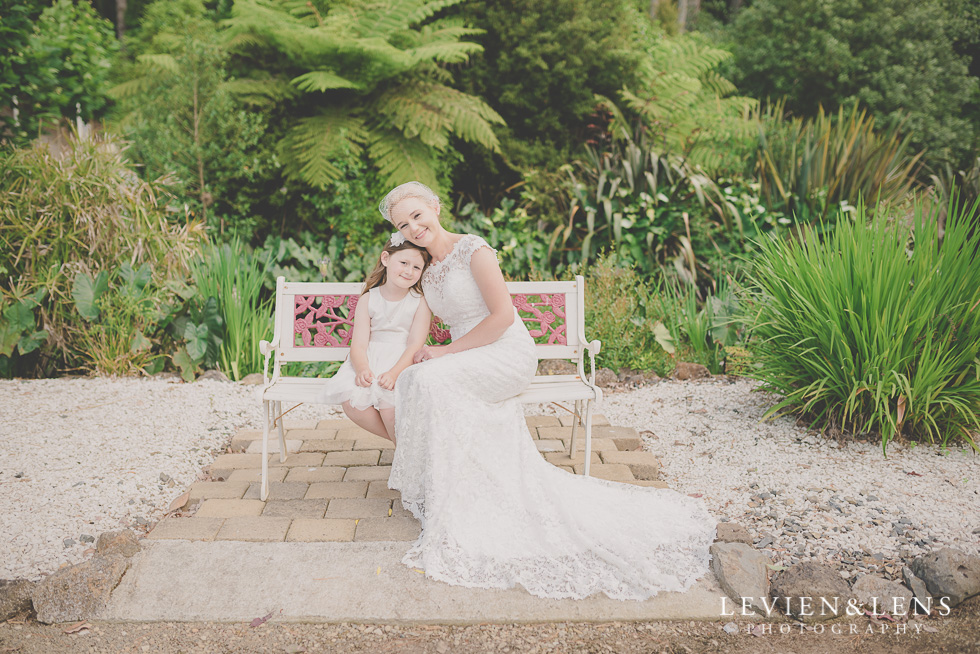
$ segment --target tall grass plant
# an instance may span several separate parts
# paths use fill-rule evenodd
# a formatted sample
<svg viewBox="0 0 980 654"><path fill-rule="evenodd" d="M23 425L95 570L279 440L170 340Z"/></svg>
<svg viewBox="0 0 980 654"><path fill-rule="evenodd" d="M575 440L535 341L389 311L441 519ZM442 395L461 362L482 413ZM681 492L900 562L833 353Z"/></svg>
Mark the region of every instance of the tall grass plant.
<svg viewBox="0 0 980 654"><path fill-rule="evenodd" d="M242 242L236 239L229 243L210 245L205 249L202 257L191 263L192 272L200 299L215 298L223 323L224 332L222 336L218 360L221 368L230 378L236 381L251 373L262 371L263 360L258 349L259 340L272 340L272 297L263 292L263 283L271 270L271 259L250 255Z"/></svg>
<svg viewBox="0 0 980 654"><path fill-rule="evenodd" d="M884 451L894 438L927 439L944 445L961 437L976 449L980 416L980 231L970 229L979 205L959 209L951 200L943 233L939 226L940 206L916 200L910 222L890 219L884 211L871 213L859 204L854 221L842 218L822 237L810 226L801 231L801 241L763 240L751 274L755 320L753 353L762 366L749 372L784 397L767 415L800 411L822 429L879 437Z"/></svg>

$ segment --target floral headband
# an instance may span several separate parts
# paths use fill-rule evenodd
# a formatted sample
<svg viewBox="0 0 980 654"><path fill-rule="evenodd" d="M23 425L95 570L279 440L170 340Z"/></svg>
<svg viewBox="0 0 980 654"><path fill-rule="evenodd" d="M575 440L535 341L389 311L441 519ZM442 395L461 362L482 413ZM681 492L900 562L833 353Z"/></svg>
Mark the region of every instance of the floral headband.
<svg viewBox="0 0 980 654"><path fill-rule="evenodd" d="M406 239L402 233L396 231L390 236L389 241L391 245L397 247L404 243Z"/></svg>

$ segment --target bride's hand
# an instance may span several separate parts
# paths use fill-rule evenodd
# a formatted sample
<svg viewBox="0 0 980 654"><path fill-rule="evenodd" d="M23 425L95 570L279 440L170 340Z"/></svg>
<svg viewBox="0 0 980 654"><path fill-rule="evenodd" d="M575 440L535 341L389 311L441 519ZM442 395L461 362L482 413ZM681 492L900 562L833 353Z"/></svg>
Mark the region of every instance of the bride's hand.
<svg viewBox="0 0 980 654"><path fill-rule="evenodd" d="M440 357L446 354L445 346L429 346L424 346L414 355L413 360L415 363L419 363L428 360Z"/></svg>

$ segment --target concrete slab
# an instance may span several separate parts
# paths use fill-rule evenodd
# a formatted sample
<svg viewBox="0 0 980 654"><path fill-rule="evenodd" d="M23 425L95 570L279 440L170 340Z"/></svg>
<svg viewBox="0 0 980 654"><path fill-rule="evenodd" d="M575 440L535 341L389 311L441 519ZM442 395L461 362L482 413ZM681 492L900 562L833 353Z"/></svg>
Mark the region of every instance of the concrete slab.
<svg viewBox="0 0 980 654"><path fill-rule="evenodd" d="M710 573L686 593L664 593L644 602L614 600L601 596L578 600L549 600L533 597L521 588L494 590L463 588L431 580L400 563L408 542L294 543L191 542L193 541L146 541L98 619L114 621L184 621L245 622L272 612L274 621L314 621L327 622L465 624L488 622L622 621L639 620L721 620L723 591Z"/></svg>

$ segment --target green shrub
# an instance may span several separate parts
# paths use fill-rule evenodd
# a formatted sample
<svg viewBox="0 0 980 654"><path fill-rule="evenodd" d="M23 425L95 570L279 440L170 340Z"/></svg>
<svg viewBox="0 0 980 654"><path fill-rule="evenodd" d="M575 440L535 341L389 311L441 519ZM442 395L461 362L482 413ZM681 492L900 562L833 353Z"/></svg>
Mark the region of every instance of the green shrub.
<svg viewBox="0 0 980 654"><path fill-rule="evenodd" d="M29 353L23 345L11 356L30 355L19 363L9 360L8 374L51 375L56 369L87 368L83 331L71 330L77 315L71 289L81 273L94 280L100 272L115 273L123 265L153 265L153 288L162 289L187 277L189 259L196 254L203 237L203 225L165 207L167 192L164 182L143 182L134 172L112 136L105 134L88 138L70 139L65 150L56 156L43 144L0 152L0 292L5 310L0 319L0 334L12 325L5 312L31 298L34 327L29 327L20 308L15 322L26 336L42 329L48 333L44 345Z"/></svg>
<svg viewBox="0 0 980 654"><path fill-rule="evenodd" d="M728 28L729 44L735 56L734 77L740 91L759 99L787 97L787 108L796 116L813 117L821 106L833 114L840 107L866 106L882 126L904 123L905 132L911 134L914 151L926 149L928 158L961 162L976 145L976 72L968 69L970 51L976 36L976 26L958 21L976 2L957 0L839 0L819 2L792 0L755 0L739 12L735 21Z"/></svg>
<svg viewBox="0 0 980 654"><path fill-rule="evenodd" d="M135 270L127 261L116 270L110 271L104 269L94 277L84 272L77 273L72 288L72 295L77 311L84 320L70 327L84 370L102 375L125 375L160 370L163 363L163 355L154 350L155 337L161 329L161 324L170 312L169 300L173 293L154 282L151 264L145 263Z"/></svg>
<svg viewBox="0 0 980 654"><path fill-rule="evenodd" d="M269 131L265 115L241 109L227 89L228 79L225 69L228 56L219 43L218 28L200 0L159 0L147 6L139 27L127 40L127 58L115 69L119 83L110 90L118 102L113 113L114 123L133 142L127 154L139 164L143 178L154 179L171 173L175 177L171 190L181 203L186 202L193 212L207 222L213 232L240 234L248 239L262 220L259 206L279 195L269 191L280 186L278 160L273 152L276 138Z"/></svg>
<svg viewBox="0 0 980 654"><path fill-rule="evenodd" d="M14 7L3 6L0 12L4 23L11 19L10 27L0 27L5 43L10 39L11 49L4 48L0 76L0 107L13 110L0 112L0 120L9 128L15 143L25 143L65 117L74 118L78 116L87 121L100 116L107 103L109 70L118 47L111 23L100 17L89 3L57 0L36 14L43 2L15 3ZM36 18L32 32L26 32L30 25L23 20Z"/></svg>
<svg viewBox="0 0 980 654"><path fill-rule="evenodd" d="M708 272L703 260L713 247L713 236L722 231L736 238L736 227L724 195L713 181L679 155L664 155L643 135L634 139L623 133L603 151L586 147L584 158L568 170L572 184L568 223L555 227L550 240L553 264L559 269L569 264L590 262L603 249L614 250L622 262L636 266L647 277L664 265L672 264L684 280L692 284Z"/></svg>
<svg viewBox="0 0 980 654"><path fill-rule="evenodd" d="M769 388L785 397L766 415L799 410L821 428L878 435L884 451L895 437L927 438L945 443L960 436L976 448L975 435L980 423L980 231L971 231L970 221L977 215L977 204L961 212L951 204L942 237L938 227L939 206L915 202L911 228L891 221L879 210L867 223L865 207L858 206L854 221L842 217L822 241L814 229L804 228L801 242L767 239L761 243L752 274L755 321L753 352L761 367L750 372Z"/></svg>

